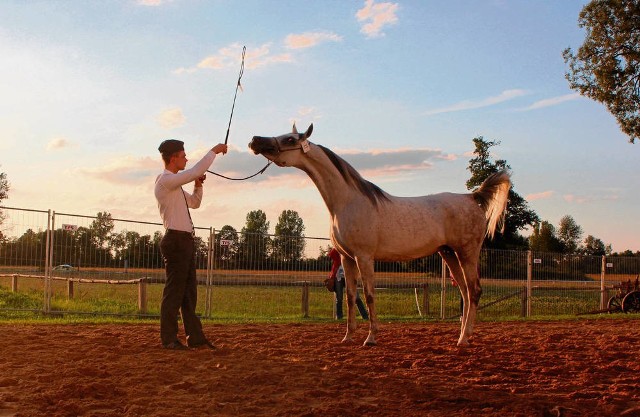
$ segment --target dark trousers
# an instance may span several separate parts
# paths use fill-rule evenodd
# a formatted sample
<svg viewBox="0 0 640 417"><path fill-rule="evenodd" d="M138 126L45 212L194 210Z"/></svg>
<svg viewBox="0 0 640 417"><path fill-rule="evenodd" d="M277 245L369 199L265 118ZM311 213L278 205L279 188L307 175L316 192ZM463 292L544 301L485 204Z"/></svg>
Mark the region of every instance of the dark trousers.
<svg viewBox="0 0 640 417"><path fill-rule="evenodd" d="M195 312L197 300L197 286L195 256L195 246L193 237L190 233L168 230L160 244L161 252L165 263L166 279L161 304L160 330L162 343L167 344L178 340L178 323L177 314L181 313L183 323L187 339L187 344L201 343L205 340L201 323Z"/></svg>
<svg viewBox="0 0 640 417"><path fill-rule="evenodd" d="M344 279L335 282L335 298L336 316L339 320L343 318L343 302L345 290L346 285ZM368 313L366 307L360 297L358 291L356 291L356 304L361 316L366 320L368 320Z"/></svg>

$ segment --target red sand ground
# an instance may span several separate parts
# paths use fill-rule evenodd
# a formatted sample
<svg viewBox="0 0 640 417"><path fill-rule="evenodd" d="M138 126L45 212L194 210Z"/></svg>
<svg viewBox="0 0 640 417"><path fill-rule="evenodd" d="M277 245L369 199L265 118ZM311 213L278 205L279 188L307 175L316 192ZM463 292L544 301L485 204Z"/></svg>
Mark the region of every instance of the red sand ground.
<svg viewBox="0 0 640 417"><path fill-rule="evenodd" d="M301 416L640 416L640 321L631 319L552 322L478 323L471 347L457 348L458 323L383 324L379 336L379 345L371 348L341 343L345 324L207 325L205 331L220 348L216 350L169 351L159 348L157 325L0 325L0 416ZM360 343L365 339L367 326L360 325L357 335Z"/></svg>

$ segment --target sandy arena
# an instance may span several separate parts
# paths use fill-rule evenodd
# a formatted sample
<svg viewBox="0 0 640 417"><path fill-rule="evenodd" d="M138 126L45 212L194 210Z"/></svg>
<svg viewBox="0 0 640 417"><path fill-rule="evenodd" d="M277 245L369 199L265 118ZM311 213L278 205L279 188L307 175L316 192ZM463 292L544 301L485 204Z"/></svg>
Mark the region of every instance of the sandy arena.
<svg viewBox="0 0 640 417"><path fill-rule="evenodd" d="M215 350L168 351L160 348L157 325L2 325L0 364L0 417L16 416L439 416L640 416L640 321L631 319L546 322L478 323L471 347L456 348L459 323L383 323L376 348L361 347L368 326L360 324L357 344L341 344L345 323L305 324L205 325L206 332L220 348Z"/></svg>

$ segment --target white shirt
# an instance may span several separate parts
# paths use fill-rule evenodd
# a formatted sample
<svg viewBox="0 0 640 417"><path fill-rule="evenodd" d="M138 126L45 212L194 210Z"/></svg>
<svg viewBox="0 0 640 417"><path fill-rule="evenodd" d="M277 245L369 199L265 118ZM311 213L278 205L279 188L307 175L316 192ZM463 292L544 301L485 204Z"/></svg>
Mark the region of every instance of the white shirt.
<svg viewBox="0 0 640 417"><path fill-rule="evenodd" d="M170 171L166 170L156 178L154 193L157 200L159 210L165 229L173 229L193 233L193 225L187 207L196 209L200 206L203 194L203 187L194 187L193 195L181 189L183 185L193 181L202 176L213 162L216 155L211 149L207 154L190 169L186 169L175 174Z"/></svg>

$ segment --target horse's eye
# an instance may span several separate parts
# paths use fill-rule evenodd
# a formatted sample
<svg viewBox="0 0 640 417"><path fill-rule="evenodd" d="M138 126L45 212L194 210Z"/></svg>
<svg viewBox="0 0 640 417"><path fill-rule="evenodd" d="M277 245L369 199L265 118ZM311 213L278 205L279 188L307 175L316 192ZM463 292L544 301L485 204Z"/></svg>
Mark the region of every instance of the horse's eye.
<svg viewBox="0 0 640 417"><path fill-rule="evenodd" d="M294 144L296 142L296 138L292 137L288 137L286 141L290 144Z"/></svg>

